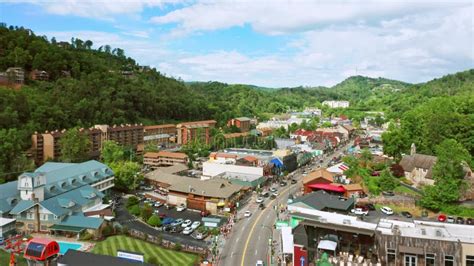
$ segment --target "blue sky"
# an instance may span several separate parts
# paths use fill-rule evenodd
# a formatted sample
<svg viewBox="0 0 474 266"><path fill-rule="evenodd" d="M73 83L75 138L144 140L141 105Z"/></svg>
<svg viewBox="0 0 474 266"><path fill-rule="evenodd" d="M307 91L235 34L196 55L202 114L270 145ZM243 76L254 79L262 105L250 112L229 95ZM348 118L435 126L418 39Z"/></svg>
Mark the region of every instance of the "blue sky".
<svg viewBox="0 0 474 266"><path fill-rule="evenodd" d="M474 5L472 1L458 0L451 1L367 0L363 1L347 0L322 0L318 1L302 0L199 0L195 1L165 0L0 0L0 21L13 25L23 26L34 30L36 34L54 37L59 40L69 40L73 37L93 40L95 48L106 44L125 49L126 54L136 59L140 64L153 66L166 75L189 81L208 81L213 80L231 83L241 83L272 87L333 85L352 75L360 75L391 78L415 83L474 67Z"/></svg>

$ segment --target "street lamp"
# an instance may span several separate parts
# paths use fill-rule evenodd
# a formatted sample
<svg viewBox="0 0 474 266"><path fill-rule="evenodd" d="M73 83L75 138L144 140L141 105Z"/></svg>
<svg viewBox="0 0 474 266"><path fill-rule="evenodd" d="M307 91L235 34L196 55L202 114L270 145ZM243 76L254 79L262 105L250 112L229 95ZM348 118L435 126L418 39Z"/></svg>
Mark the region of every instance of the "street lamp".
<svg viewBox="0 0 474 266"><path fill-rule="evenodd" d="M268 241L269 247L269 265L272 265L273 263L273 227L272 227L265 225L261 224L261 227L266 229L270 230L270 237Z"/></svg>

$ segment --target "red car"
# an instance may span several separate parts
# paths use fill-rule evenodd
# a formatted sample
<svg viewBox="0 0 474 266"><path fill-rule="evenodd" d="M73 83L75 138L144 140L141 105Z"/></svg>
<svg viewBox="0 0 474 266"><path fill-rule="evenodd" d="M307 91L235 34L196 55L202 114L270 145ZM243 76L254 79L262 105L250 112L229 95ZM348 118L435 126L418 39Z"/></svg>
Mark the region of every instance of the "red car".
<svg viewBox="0 0 474 266"><path fill-rule="evenodd" d="M438 217L438 221L441 222L445 222L447 218L446 215L442 214L441 213Z"/></svg>

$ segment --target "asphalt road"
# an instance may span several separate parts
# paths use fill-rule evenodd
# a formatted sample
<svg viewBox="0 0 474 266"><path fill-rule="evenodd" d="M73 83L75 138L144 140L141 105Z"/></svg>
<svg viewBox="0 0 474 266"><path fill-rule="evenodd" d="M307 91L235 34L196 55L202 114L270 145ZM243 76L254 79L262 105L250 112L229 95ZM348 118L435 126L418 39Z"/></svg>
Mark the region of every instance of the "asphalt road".
<svg viewBox="0 0 474 266"><path fill-rule="evenodd" d="M280 237L279 230L273 230L273 226L276 222L277 216L273 206L282 204L286 205L289 193L293 194L300 191L302 185L300 181L296 184L279 187L279 195L275 200L266 199L265 204L266 208L263 210L258 210L258 205L255 201L256 195L250 200L249 204L240 210L237 216L239 220L233 227L230 239L226 240L225 244L220 255L218 265L254 265L259 260L263 260L268 266L269 254L269 238L273 233L274 253L273 264L276 265L275 259L280 251ZM297 180L301 179L305 170L311 171L311 169L316 169L320 164L318 159L305 166L298 169L293 172L293 178ZM347 149L350 145L346 145L335 152L324 157L322 165L326 166L329 161L335 156L342 154L342 151ZM243 218L243 213L247 210L252 211L252 216L248 218Z"/></svg>

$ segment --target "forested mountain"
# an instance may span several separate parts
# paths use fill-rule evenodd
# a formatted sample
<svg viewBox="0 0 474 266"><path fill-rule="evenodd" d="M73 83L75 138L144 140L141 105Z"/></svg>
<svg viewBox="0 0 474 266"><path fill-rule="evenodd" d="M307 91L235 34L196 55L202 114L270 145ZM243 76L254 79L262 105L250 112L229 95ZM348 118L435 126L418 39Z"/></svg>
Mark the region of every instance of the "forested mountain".
<svg viewBox="0 0 474 266"><path fill-rule="evenodd" d="M21 154L30 144L29 136L35 131L40 131L76 127L87 127L101 123L111 124L136 123L152 124L203 119L216 119L222 127L229 118L240 116L256 116L263 120L272 114L284 112L290 109L301 109L307 106L319 106L323 100L340 99L349 100L352 107L346 110L324 110L328 113L344 113L355 119L361 119L368 110L386 111L388 119L405 117L410 112L427 111L432 105L441 104L448 113L447 107L451 107L464 116L455 118L467 123L463 128L457 125L459 136L466 136L464 142L468 142L472 132L472 118L473 107L474 69L421 84L414 85L381 78L376 79L358 76L349 78L333 87L267 89L249 85L232 85L216 82L194 82L186 83L163 75L156 70L139 66L134 60L126 56L122 49L105 46L94 49L92 41L73 38L69 43L57 42L54 38L49 40L44 36L37 36L26 28L0 26L0 73L10 67L23 67L27 73L35 69L44 70L50 74L50 81L35 81L27 78L23 87L19 91L0 86L0 173L14 171L12 162L19 161ZM437 97L443 97L451 103L439 103ZM472 142L465 145L473 153ZM450 128L439 136L444 136L454 129ZM420 137L414 130L409 136ZM432 149L425 144L427 152Z"/></svg>

